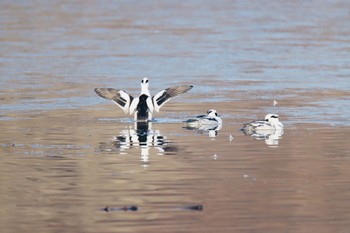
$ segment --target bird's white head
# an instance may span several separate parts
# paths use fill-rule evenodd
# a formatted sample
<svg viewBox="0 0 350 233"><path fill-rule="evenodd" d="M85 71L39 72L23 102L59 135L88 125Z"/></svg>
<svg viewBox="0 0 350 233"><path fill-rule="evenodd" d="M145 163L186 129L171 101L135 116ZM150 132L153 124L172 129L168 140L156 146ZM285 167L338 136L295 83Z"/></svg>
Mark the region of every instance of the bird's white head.
<svg viewBox="0 0 350 233"><path fill-rule="evenodd" d="M265 121L267 121L273 125L277 128L283 128L283 124L279 121L279 116L276 114L267 114L265 117Z"/></svg>
<svg viewBox="0 0 350 233"><path fill-rule="evenodd" d="M146 77L142 79L141 84L141 94L145 94L149 96L150 96L150 93L148 88L149 86L149 81L147 77Z"/></svg>
<svg viewBox="0 0 350 233"><path fill-rule="evenodd" d="M267 114L265 117L265 121L271 122L275 122L279 121L279 116L276 114Z"/></svg>
<svg viewBox="0 0 350 233"><path fill-rule="evenodd" d="M147 77L144 77L141 82L141 85L144 85L148 84L149 81Z"/></svg>
<svg viewBox="0 0 350 233"><path fill-rule="evenodd" d="M208 110L207 113L207 117L209 117L214 118L218 116L218 114L216 110L212 109L210 110Z"/></svg>

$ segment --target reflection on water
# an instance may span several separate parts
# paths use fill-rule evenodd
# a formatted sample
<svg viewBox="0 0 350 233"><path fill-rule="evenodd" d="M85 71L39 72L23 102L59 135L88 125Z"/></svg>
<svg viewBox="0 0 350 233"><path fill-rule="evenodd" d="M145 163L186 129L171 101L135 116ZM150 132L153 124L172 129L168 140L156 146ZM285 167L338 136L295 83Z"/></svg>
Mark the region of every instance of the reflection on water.
<svg viewBox="0 0 350 233"><path fill-rule="evenodd" d="M164 152L171 151L175 151L178 149L173 145L169 146L169 142L166 136L162 135L159 130L152 129L152 122L151 121L147 122L134 122L134 128L123 129L118 136L114 136L112 141L108 142L100 143L98 150L108 152L115 151L121 154L127 154L129 149L136 147L140 149L141 161L143 167L148 167L150 159L150 149L153 148L158 151L157 155L164 155Z"/></svg>
<svg viewBox="0 0 350 233"><path fill-rule="evenodd" d="M257 140L264 140L266 144L270 146L274 146L279 144L279 141L284 133L284 129L259 129L243 128L242 131L245 135L250 136Z"/></svg>
<svg viewBox="0 0 350 233"><path fill-rule="evenodd" d="M218 133L222 128L222 124L218 125L212 126L205 125L202 125L198 127L194 127L188 126L182 127L188 130L196 131L199 134L207 134L210 138L214 138L217 137Z"/></svg>

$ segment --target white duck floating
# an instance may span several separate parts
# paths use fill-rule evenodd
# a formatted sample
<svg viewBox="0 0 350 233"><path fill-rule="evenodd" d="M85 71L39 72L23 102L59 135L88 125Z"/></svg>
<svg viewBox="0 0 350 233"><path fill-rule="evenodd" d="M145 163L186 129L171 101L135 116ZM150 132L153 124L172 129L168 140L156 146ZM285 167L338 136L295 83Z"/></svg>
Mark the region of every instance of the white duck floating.
<svg viewBox="0 0 350 233"><path fill-rule="evenodd" d="M241 129L247 136L251 136L257 139L264 139L267 145L277 145L280 138L283 135L284 131L284 125L279 120L279 116L276 114L268 114L265 116L265 120L260 120L254 121L247 123L244 124L242 129Z"/></svg>
<svg viewBox="0 0 350 233"><path fill-rule="evenodd" d="M247 130L251 131L262 130L279 130L284 129L284 125L279 121L279 116L276 114L268 114L265 116L265 120L260 120L254 121L247 123L244 124L242 130L246 131Z"/></svg>
<svg viewBox="0 0 350 233"><path fill-rule="evenodd" d="M221 129L223 121L222 120L218 115L217 111L213 109L209 110L208 110L206 115L200 115L185 121L187 129L209 131L213 131L213 130L217 131Z"/></svg>

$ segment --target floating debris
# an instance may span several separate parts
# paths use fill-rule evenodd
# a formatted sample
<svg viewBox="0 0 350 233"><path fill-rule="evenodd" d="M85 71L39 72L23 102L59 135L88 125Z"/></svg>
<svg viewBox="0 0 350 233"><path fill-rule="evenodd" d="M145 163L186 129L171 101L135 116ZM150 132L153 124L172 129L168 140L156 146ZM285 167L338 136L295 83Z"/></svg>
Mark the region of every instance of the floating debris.
<svg viewBox="0 0 350 233"><path fill-rule="evenodd" d="M247 178L245 179L249 178L250 180L255 182L256 181L256 177L248 175L249 174L245 174L244 173L243 178Z"/></svg>
<svg viewBox="0 0 350 233"><path fill-rule="evenodd" d="M105 206L107 207L101 209L99 210L107 212L116 211L138 211L139 209L139 207L137 206L131 205L133 206L114 207ZM170 206L165 207L165 209L176 210L180 210L197 211L202 211L203 209L203 205L199 204L197 205L191 205L176 207L168 207ZM158 208L161 210L164 208Z"/></svg>
<svg viewBox="0 0 350 233"><path fill-rule="evenodd" d="M115 211L137 211L138 209L138 207L136 206L132 206L116 207L110 207L106 206L105 208L101 209L102 210L106 212Z"/></svg>
<svg viewBox="0 0 350 233"><path fill-rule="evenodd" d="M198 205L194 205L181 207L178 209L188 210L201 211L203 210L203 206L200 204Z"/></svg>
<svg viewBox="0 0 350 233"><path fill-rule="evenodd" d="M233 141L234 138L231 133L228 138L228 139L230 142Z"/></svg>
<svg viewBox="0 0 350 233"><path fill-rule="evenodd" d="M220 157L216 154L214 154L214 155L210 157L214 160L220 159L218 158Z"/></svg>

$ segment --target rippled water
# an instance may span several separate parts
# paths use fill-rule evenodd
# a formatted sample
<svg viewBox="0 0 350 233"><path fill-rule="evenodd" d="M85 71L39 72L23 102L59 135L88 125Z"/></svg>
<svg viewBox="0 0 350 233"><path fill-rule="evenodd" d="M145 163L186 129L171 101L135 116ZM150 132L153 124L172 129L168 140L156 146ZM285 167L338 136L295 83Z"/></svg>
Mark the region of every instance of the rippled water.
<svg viewBox="0 0 350 233"><path fill-rule="evenodd" d="M81 1L70 2L58 1L1 1L0 6L0 204L0 225L3 232L233 232L347 232L350 226L349 146L350 88L350 49L349 2L340 1L296 1L193 1L189 2L167 1L121 1L109 2ZM94 87L111 87L123 89L134 95L138 95L140 79L145 76L149 77L152 93L172 85L193 83L194 89L166 104L146 131L137 131L130 117L123 114L119 108L94 94ZM271 112L277 112L285 126L283 134L256 138L245 135L239 130L243 123L260 118ZM223 128L217 132L186 130L182 121L202 113L214 107L224 119ZM273 107L273 99L278 101L277 107Z"/></svg>

